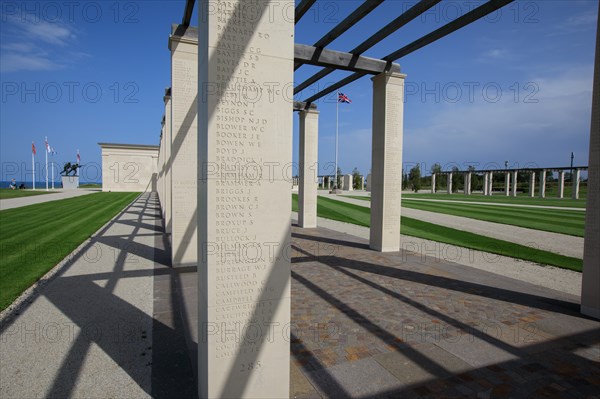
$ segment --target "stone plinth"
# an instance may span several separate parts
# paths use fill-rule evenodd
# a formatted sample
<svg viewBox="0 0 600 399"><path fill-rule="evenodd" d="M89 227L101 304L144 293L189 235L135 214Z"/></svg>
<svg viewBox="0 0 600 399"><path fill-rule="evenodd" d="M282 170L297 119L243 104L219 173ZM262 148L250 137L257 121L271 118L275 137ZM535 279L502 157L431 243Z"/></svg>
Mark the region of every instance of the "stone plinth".
<svg viewBox="0 0 600 399"><path fill-rule="evenodd" d="M65 190L70 190L79 188L79 176L63 176L61 177L62 185L62 189Z"/></svg>
<svg viewBox="0 0 600 399"><path fill-rule="evenodd" d="M216 3L208 0L199 1L198 82L198 153L199 159L198 204L199 281L198 298L198 372L199 397L256 398L280 398L289 396L290 356L290 276L291 202L293 105L291 101L294 54L294 19L284 12L294 8L294 1L271 1L251 2L236 0Z"/></svg>
<svg viewBox="0 0 600 399"><path fill-rule="evenodd" d="M318 162L318 123L319 111L306 110L299 113L300 118L299 129L299 169L300 175L298 197L298 223L299 227L309 228L313 228L317 227L317 196Z"/></svg>
<svg viewBox="0 0 600 399"><path fill-rule="evenodd" d="M371 212L370 247L375 250L384 252L391 251L398 251L400 247L400 227L402 176L403 113L404 79L406 75L390 73L383 73L373 78L372 175L368 180L368 185L371 190Z"/></svg>

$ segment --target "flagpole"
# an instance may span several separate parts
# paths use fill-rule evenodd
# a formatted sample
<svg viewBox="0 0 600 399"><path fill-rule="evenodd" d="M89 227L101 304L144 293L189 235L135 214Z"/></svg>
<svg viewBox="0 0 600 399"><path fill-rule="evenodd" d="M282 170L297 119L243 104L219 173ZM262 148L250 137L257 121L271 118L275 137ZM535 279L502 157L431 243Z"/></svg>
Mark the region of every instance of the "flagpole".
<svg viewBox="0 0 600 399"><path fill-rule="evenodd" d="M46 191L48 191L48 148L47 135L45 138L45 163L46 169L45 173L46 181Z"/></svg>
<svg viewBox="0 0 600 399"><path fill-rule="evenodd" d="M54 173L54 166L53 168L54 160L53 162L54 153L52 153L52 164L51 162L52 168L52 187L53 191L55 189L54 182L55 178Z"/></svg>
<svg viewBox="0 0 600 399"><path fill-rule="evenodd" d="M337 190L338 189L337 184L338 186L338 134L339 112L339 91L336 91L336 127L335 148L335 175L334 186Z"/></svg>
<svg viewBox="0 0 600 399"><path fill-rule="evenodd" d="M32 169L33 179L32 177L33 185L33 190L35 190L35 155L33 151L32 152Z"/></svg>

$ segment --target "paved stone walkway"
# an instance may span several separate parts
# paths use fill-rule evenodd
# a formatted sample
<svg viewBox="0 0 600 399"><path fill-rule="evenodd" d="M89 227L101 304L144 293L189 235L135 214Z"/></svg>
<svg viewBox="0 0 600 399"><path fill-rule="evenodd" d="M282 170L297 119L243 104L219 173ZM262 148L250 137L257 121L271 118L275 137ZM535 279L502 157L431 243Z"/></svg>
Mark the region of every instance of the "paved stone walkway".
<svg viewBox="0 0 600 399"><path fill-rule="evenodd" d="M3 210L41 203L86 195L99 192L102 190L100 189L91 189L81 188L83 189L71 190L55 190L48 194L14 198L0 200L0 210Z"/></svg>
<svg viewBox="0 0 600 399"><path fill-rule="evenodd" d="M326 229L293 229L291 354L292 358L290 397L484 397L594 397L600 390L600 322L580 316L576 297L449 262L438 261L407 251L385 254L370 251L364 239ZM111 398L116 397L195 398L197 323L197 278L195 268L173 269L169 267L169 250L160 219L155 195L142 195L71 257L62 271L0 324L0 398L77 397Z"/></svg>
<svg viewBox="0 0 600 399"><path fill-rule="evenodd" d="M531 229L499 223L485 221L464 217L403 207L402 215L419 220L465 231L544 250L576 258L583 259L583 251L584 241L583 237L578 237L557 233ZM370 201L329 194L319 194L322 196L336 200L370 208Z"/></svg>

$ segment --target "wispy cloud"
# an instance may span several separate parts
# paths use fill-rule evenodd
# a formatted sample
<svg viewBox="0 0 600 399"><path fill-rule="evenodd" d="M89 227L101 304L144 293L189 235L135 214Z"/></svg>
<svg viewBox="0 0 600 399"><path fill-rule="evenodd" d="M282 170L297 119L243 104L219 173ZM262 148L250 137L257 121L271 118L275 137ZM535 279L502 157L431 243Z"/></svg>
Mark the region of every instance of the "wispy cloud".
<svg viewBox="0 0 600 399"><path fill-rule="evenodd" d="M0 47L0 51L2 55L0 62L0 69L3 73L23 71L45 71L61 69L67 66L59 60L65 59L64 55L75 55L75 59L81 58L87 54L72 50L77 37L75 30L69 26L59 23L52 23L44 21L33 21L12 16L3 16L4 23L0 33L2 45Z"/></svg>

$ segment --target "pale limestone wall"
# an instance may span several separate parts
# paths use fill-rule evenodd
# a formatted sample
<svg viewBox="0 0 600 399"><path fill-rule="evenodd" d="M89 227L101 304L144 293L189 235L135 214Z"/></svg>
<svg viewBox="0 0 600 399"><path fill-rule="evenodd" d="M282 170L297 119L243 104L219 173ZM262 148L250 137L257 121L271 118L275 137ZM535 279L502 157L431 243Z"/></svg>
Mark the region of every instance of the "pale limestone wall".
<svg viewBox="0 0 600 399"><path fill-rule="evenodd" d="M158 168L158 164L159 146L154 146L121 144L99 143L102 150L102 190L116 192L149 192L157 190L156 183Z"/></svg>

